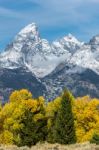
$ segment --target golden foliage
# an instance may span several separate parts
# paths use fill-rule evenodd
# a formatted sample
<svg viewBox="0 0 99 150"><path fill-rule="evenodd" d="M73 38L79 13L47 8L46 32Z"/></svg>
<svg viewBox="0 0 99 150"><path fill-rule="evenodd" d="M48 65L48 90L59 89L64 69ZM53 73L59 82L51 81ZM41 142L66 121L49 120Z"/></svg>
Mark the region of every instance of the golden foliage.
<svg viewBox="0 0 99 150"><path fill-rule="evenodd" d="M17 91L19 90L17 90L12 93L10 97L10 102L18 101L25 100L32 99L32 95L31 92L27 91L29 90L23 89L21 90Z"/></svg>
<svg viewBox="0 0 99 150"><path fill-rule="evenodd" d="M13 144L13 142L16 138L17 141L20 141L20 137L19 134L16 134L18 130L19 131L24 127L23 123L21 122L22 118L25 118L25 111L28 110L28 112L34 113L33 114L33 119L36 123L37 122L45 117L47 118L48 125L47 123L47 126L49 130L53 125L56 115L56 114L61 106L61 97L57 97L56 99L52 101L47 104L45 104L45 101L43 97L41 95L38 99L34 99L32 96L31 92L27 91L29 90L21 89L23 90L15 91L13 92L10 97L10 101L3 106L0 105L0 143L7 144ZM80 97L74 100L73 100L72 104L73 108L73 112L75 121L75 125L77 140L77 142L84 142L90 140L95 132L98 133L99 133L99 100L94 98L92 99L88 96L83 96L85 97ZM46 110L46 114L42 113Z"/></svg>
<svg viewBox="0 0 99 150"><path fill-rule="evenodd" d="M75 120L76 133L78 142L82 142L87 141L91 139L93 135L96 130L99 132L99 100L97 99L91 99L90 97L86 96L85 96L81 98L77 98L75 101L75 103L73 109Z"/></svg>
<svg viewBox="0 0 99 150"><path fill-rule="evenodd" d="M9 145L12 144L13 144L13 133L12 133L7 130L6 130L1 134L0 135L0 143L4 144L8 144L6 145L10 144Z"/></svg>
<svg viewBox="0 0 99 150"><path fill-rule="evenodd" d="M11 94L10 98L10 102L6 103L2 108L0 106L0 143L9 144L13 144L13 141L18 140L20 140L20 138L16 131L18 131L23 128L23 124L21 122L22 118L26 117L25 116L25 111L27 110L35 114L33 119L37 121L38 120L43 117L44 117L42 113L40 113L44 105L44 98L42 97L37 98L39 99L34 99L33 100L32 95L28 90L22 89L24 90L15 91Z"/></svg>

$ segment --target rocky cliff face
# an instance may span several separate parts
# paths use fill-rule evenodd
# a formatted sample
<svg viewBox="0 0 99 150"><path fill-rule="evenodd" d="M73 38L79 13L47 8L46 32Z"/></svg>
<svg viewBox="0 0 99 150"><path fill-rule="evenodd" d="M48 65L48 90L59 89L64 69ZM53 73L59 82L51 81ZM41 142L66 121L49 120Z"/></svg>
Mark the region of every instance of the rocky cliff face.
<svg viewBox="0 0 99 150"><path fill-rule="evenodd" d="M26 89L27 89L32 92L33 96L36 97L43 95L46 90L45 86L43 85L39 79L35 77L35 75L29 71L26 71L26 68L9 69L6 69L2 68L1 70L0 68L0 99L4 104L6 100L7 101L10 94L13 90Z"/></svg>

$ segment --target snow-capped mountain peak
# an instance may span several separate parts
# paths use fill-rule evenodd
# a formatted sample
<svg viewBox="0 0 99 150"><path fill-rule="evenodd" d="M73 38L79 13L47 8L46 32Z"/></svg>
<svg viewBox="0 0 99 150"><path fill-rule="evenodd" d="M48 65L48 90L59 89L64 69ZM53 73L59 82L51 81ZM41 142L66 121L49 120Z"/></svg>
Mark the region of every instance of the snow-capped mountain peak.
<svg viewBox="0 0 99 150"><path fill-rule="evenodd" d="M52 43L53 48L54 46L54 50L55 52L55 48L57 52L59 49L59 53L62 54L62 55L67 53L68 52L72 54L75 53L79 48L80 50L80 47L85 43L81 42L75 38L72 34L67 34L69 35L65 36L62 38Z"/></svg>
<svg viewBox="0 0 99 150"><path fill-rule="evenodd" d="M21 40L19 41L24 40L26 41L27 38L30 40L38 41L40 37L39 34L38 28L36 24L34 23L27 25L26 27L21 30L15 38L15 40Z"/></svg>
<svg viewBox="0 0 99 150"><path fill-rule="evenodd" d="M32 23L28 25L22 29L19 33L20 34L26 34L32 32L34 35L36 31L37 33L38 30L37 25L34 23Z"/></svg>
<svg viewBox="0 0 99 150"><path fill-rule="evenodd" d="M34 44L39 42L40 41L40 37L37 25L34 23L28 25L20 31L15 38L14 42L16 43L14 44L18 43L19 44L20 42L22 46L22 44L25 45L31 45L32 43L32 46L34 42Z"/></svg>
<svg viewBox="0 0 99 150"><path fill-rule="evenodd" d="M99 35L96 36L91 39L89 43L85 44L86 43L81 42L77 39L71 34L69 34L60 39L50 43L45 39L41 39L37 25L35 23L31 23L21 30L16 36L13 41L6 49L6 51L0 54L0 67L7 68L12 68L10 69L21 67L26 67L38 77L43 77L51 73L59 64L63 63L63 64L67 63L71 65L72 64L79 66L79 67L92 69L94 71L99 74L99 47Z"/></svg>
<svg viewBox="0 0 99 150"><path fill-rule="evenodd" d="M78 43L76 44L82 43L76 39L78 38L75 38L70 32L66 37L65 35L63 39L67 42Z"/></svg>
<svg viewBox="0 0 99 150"><path fill-rule="evenodd" d="M92 39L91 39L89 43L92 45L99 45L99 35L94 36Z"/></svg>
<svg viewBox="0 0 99 150"><path fill-rule="evenodd" d="M30 24L21 30L15 37L12 43L7 46L6 51L2 53L1 52L0 59L0 66L6 68L15 68L20 66L24 66L26 64L25 60L28 55L28 58L30 54L30 57L35 53L38 51L39 43L41 42L38 29L35 23L31 23L33 24Z"/></svg>

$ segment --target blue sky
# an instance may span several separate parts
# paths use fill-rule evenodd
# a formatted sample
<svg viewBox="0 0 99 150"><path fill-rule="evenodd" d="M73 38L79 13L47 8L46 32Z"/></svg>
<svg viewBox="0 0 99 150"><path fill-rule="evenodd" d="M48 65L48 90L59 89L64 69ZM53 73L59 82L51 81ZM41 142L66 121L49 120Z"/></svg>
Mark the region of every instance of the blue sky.
<svg viewBox="0 0 99 150"><path fill-rule="evenodd" d="M14 37L22 28L30 23L34 22L38 25L40 32L42 38L45 38L51 41L52 41L63 36L69 34L67 33L71 33L76 36L79 40L83 41L87 41L94 35L99 34L99 0L0 0L0 50L4 49L4 48L8 43L12 41Z"/></svg>

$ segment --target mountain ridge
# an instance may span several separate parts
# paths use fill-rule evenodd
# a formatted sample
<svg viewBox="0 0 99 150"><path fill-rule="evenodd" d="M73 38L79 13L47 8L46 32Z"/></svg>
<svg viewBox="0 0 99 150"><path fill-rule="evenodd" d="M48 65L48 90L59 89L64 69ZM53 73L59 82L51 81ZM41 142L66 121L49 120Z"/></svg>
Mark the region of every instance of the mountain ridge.
<svg viewBox="0 0 99 150"><path fill-rule="evenodd" d="M45 39L41 39L38 29L38 28L35 23L31 23L33 24L30 24L20 31L16 36L14 40L9 46L10 47L6 48L6 51L0 54L0 63L2 67L12 68L16 68L22 66L27 66L28 68L29 69L39 77L43 77L48 74L55 69L60 62L65 60L65 57L67 57L67 59L70 57L71 53L70 51L74 51L78 49L82 44L82 43L78 41L75 37L70 34L69 35L64 37L58 41L57 40L51 43L50 45L49 42ZM39 59L40 63L38 64L36 60L34 59ZM53 60L55 60L53 66L52 64ZM46 67L46 62L47 64L47 70ZM38 72L35 71L38 70ZM72 50L71 48L72 46ZM47 73L44 73L45 72Z"/></svg>
<svg viewBox="0 0 99 150"><path fill-rule="evenodd" d="M1 88L5 83L5 79L7 83L7 80L12 79L14 83L14 80L18 80L18 89L21 88L25 88L29 86L30 84L31 89L36 91L32 94L40 96L40 93L35 90L36 89L41 90L41 94L47 98L49 100L50 98L54 98L60 94L65 87L69 88L73 93L76 96L81 96L85 94L89 94L90 96L95 97L93 96L99 97L98 90L99 90L98 83L97 85L99 74L99 35L97 35L91 38L91 40L87 43L81 42L74 37L74 36L70 34L58 40L56 40L51 43L45 39L42 39L39 32L37 25L33 23L27 26L20 31L15 37L13 41L5 50L5 51L0 54L0 76L2 76L2 69L3 71L4 78L0 78ZM21 83L19 81L22 76L20 68L22 68L24 76L24 80L21 80ZM11 70L16 72L16 70L18 75L20 76L14 75L13 77L13 73L11 71ZM7 75L10 77L8 79L5 74L7 70L9 70ZM33 85L31 87L31 81L35 83L35 89ZM12 91L17 89L17 86L13 86ZM91 79L90 75L92 75L94 79ZM0 95L2 96L2 91L1 89ZM39 86L42 88L37 87L39 82ZM96 83L95 80L96 77L97 81ZM28 77L30 79L27 81ZM11 87L11 85L8 86ZM20 84L22 85L21 87Z"/></svg>

